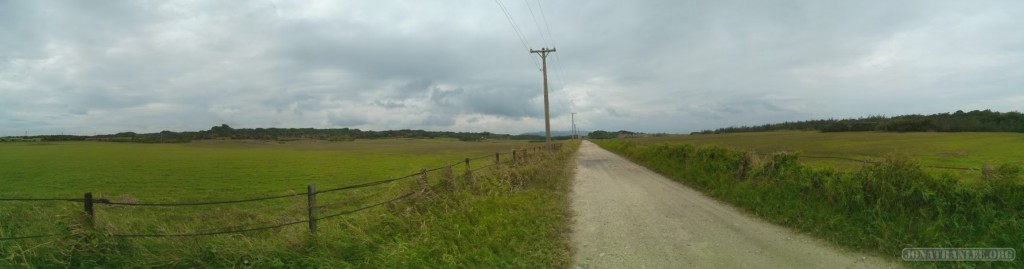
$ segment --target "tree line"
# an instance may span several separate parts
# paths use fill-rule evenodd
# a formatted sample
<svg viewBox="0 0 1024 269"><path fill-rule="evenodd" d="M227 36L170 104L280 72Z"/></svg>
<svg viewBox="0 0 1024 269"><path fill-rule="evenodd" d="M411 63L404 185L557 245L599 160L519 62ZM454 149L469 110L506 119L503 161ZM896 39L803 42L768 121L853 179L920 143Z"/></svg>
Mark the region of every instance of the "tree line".
<svg viewBox="0 0 1024 269"><path fill-rule="evenodd" d="M175 132L171 131L166 131L151 133L119 132L121 133L88 136L66 135L41 135L25 137L2 137L0 141L100 141L123 142L160 143L181 143L195 140L216 139L243 139L285 141L307 139L338 141L352 141L358 139L407 138L452 138L464 141L478 141L486 139L537 140L543 140L543 136L525 135L495 134L488 132L460 132L413 130L409 129L378 131L345 128L329 129L299 128L242 128L236 129L225 124L207 130Z"/></svg>
<svg viewBox="0 0 1024 269"><path fill-rule="evenodd" d="M610 139L617 138L640 137L650 137L665 136L669 134L665 133L648 133L628 131L627 130L613 131L596 130L587 134L586 137L589 139Z"/></svg>
<svg viewBox="0 0 1024 269"><path fill-rule="evenodd" d="M927 115L921 115L915 114L889 117L883 116L871 116L854 119L840 119L814 120L776 123L753 126L729 127L690 133L693 134L710 134L788 130L803 130L810 131L833 132L872 131L903 132L1024 132L1024 114L1015 111L1007 112L994 112L990 110L975 110L968 112L959 110L953 113L942 113Z"/></svg>

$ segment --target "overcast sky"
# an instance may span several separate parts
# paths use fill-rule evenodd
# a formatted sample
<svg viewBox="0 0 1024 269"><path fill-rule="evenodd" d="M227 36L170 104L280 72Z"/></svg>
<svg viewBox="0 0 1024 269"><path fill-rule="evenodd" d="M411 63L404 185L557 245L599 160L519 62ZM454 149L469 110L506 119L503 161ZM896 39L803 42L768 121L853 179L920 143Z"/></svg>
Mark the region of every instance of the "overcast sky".
<svg viewBox="0 0 1024 269"><path fill-rule="evenodd" d="M448 130L517 133L543 130L542 76L537 55L528 53L496 1L60 1L0 0L0 135L77 134L203 130L224 123L236 128L285 127ZM503 0L531 48L558 46L549 59L552 130L568 130L572 110L581 129L628 130L648 132L687 132L710 128L810 119L950 112L960 110L1024 111L1024 1L629 1Z"/></svg>

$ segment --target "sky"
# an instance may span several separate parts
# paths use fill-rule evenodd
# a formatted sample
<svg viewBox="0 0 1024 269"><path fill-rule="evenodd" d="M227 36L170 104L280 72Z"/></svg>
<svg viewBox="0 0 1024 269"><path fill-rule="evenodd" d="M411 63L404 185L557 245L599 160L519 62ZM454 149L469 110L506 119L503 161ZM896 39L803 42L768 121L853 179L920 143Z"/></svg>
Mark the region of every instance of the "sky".
<svg viewBox="0 0 1024 269"><path fill-rule="evenodd" d="M519 134L544 130L543 87L539 56L528 49L557 48L548 58L549 93L552 130L570 130L572 111L579 129L682 133L724 127L799 120L950 112L962 110L1024 111L1024 1L659 1L559 0L443 1L94 1L0 0L0 135L79 134L205 130L224 123L236 128L358 128L366 130L415 129Z"/></svg>

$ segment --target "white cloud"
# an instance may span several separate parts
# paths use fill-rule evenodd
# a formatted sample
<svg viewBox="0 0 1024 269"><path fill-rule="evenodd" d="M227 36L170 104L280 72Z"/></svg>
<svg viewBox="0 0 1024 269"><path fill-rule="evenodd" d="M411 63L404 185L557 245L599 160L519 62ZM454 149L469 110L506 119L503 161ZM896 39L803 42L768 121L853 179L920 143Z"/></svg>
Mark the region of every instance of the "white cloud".
<svg viewBox="0 0 1024 269"><path fill-rule="evenodd" d="M390 1L117 2L1 1L0 10L0 104L0 135L64 132L85 134L124 131L197 130L224 123L239 127L352 127L377 130L407 128L518 133L543 130L541 75L495 3L484 1L426 2ZM798 1L784 3L755 1L544 2L544 16L533 6L539 21L547 18L559 49L549 61L552 129L569 129L569 113L576 112L580 129L627 129L652 132L685 132L717 127L820 118L945 112L965 109L1021 110L1019 89L1024 83L1024 32L1018 30L1024 16L1024 5L1015 1L862 1L844 2ZM532 47L550 46L523 3L505 2Z"/></svg>

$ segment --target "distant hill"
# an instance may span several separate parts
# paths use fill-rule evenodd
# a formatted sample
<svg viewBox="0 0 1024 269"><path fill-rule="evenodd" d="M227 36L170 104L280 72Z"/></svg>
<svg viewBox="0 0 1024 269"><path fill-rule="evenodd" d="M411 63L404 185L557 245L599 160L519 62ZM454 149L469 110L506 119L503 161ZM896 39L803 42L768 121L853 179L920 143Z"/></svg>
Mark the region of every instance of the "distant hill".
<svg viewBox="0 0 1024 269"><path fill-rule="evenodd" d="M236 129L223 124L219 126L214 126L209 130L176 132L164 131L157 133L146 133L124 132L115 134L87 136L65 135L40 135L25 137L0 137L0 142L45 141L80 141L84 140L95 141L155 143L178 143L209 139L243 139L274 140L283 141L305 139L313 139L335 141L351 141L357 139L406 138L453 138L465 141L478 141L488 139L505 139L528 140L542 139L544 136L496 134L488 132L459 132L412 130L407 129L397 130L376 131L345 128L335 129L295 128L244 128Z"/></svg>
<svg viewBox="0 0 1024 269"><path fill-rule="evenodd" d="M569 136L573 133L570 131L556 131L554 130L550 132L553 137L562 136ZM539 136L544 137L546 132L542 131L538 131L540 132L529 132L520 134L520 135L525 136ZM584 136L588 135L591 131L579 131L579 135Z"/></svg>
<svg viewBox="0 0 1024 269"><path fill-rule="evenodd" d="M784 130L801 130L829 132L870 131L906 132L1024 132L1024 114L1015 111L1009 112L994 112L989 110L964 112L959 110L953 113L943 113L927 115L919 115L915 114L889 117L883 116L871 116L855 119L834 119L801 121L766 124L757 126L728 127L691 133L698 134L753 132Z"/></svg>

